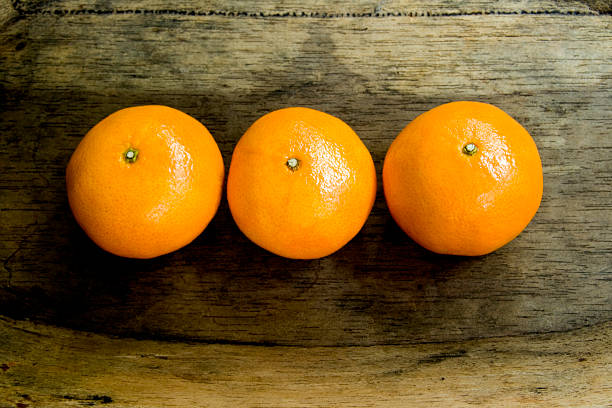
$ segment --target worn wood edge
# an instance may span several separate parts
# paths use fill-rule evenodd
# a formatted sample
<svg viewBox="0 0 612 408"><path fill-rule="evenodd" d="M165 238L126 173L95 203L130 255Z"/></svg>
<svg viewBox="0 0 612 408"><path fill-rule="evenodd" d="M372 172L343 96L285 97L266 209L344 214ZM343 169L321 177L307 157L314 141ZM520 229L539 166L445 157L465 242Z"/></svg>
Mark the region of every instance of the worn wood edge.
<svg viewBox="0 0 612 408"><path fill-rule="evenodd" d="M46 1L34 0L15 0L15 7L20 13L27 14L49 13L54 14L141 14L212 15L234 17L313 17L336 18L356 17L421 16L425 17L491 14L566 14L581 15L610 13L610 5L604 0L561 1L557 0L531 1L484 1L480 0L458 1L437 0L433 1L418 0L414 1L380 1L362 0L353 2L337 3L322 2L317 0L276 2L271 0L255 3L250 3L238 0L228 1L209 1L204 3L194 0L171 3L155 0L139 0L130 2L108 1L95 3L79 0Z"/></svg>
<svg viewBox="0 0 612 408"><path fill-rule="evenodd" d="M608 406L612 398L612 322L570 332L436 344L419 344L407 346L339 347L273 347L199 344L113 338L0 317L0 337L3 341L0 357L0 407L53 407L81 405L113 407L186 406L226 406L249 403L258 406L407 406L422 406L432 404L504 406Z"/></svg>

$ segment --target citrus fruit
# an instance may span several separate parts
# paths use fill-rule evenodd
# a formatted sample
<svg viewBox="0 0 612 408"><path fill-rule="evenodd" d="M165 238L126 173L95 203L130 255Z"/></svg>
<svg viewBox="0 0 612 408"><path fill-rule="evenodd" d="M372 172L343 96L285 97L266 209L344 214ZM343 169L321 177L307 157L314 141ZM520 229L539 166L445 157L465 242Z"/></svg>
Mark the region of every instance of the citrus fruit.
<svg viewBox="0 0 612 408"><path fill-rule="evenodd" d="M234 150L228 175L227 194L231 213L239 228L249 239L267 250L283 257L299 259L311 259L323 257L340 249L358 233L370 213L376 195L376 176L373 161L369 152L358 136L345 122L331 115L310 108L292 107L271 112L258 119L241 137Z"/></svg>
<svg viewBox="0 0 612 408"><path fill-rule="evenodd" d="M444 104L420 115L403 129L388 149L383 166L383 188L389 209L396 222L414 241L433 252L457 255L482 255L492 252L512 240L527 226L539 207L543 190L542 166L535 142L520 124L499 108L486 103L461 101Z"/></svg>
<svg viewBox="0 0 612 408"><path fill-rule="evenodd" d="M215 214L221 198L224 170L222 156L216 143L206 128L194 118L178 110L164 106L138 106L124 109L111 114L92 128L79 143L67 166L66 179L69 204L77 221L91 239L102 248L116 255L133 258L151 258L174 251L189 243L203 231Z"/></svg>

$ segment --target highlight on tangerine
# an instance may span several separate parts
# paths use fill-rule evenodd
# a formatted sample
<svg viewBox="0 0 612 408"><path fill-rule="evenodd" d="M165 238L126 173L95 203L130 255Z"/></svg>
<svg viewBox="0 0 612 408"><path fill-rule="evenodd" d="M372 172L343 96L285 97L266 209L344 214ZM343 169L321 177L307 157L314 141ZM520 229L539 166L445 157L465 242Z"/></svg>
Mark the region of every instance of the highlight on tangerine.
<svg viewBox="0 0 612 408"><path fill-rule="evenodd" d="M221 197L224 174L223 160L219 148L209 131L196 119L178 110L165 106L150 105L126 108L113 113L94 126L82 139L70 158L66 172L66 181L69 203L76 220L90 238L104 250L120 256L134 258L151 258L174 251L188 244L202 232L216 213Z"/></svg>
<svg viewBox="0 0 612 408"><path fill-rule="evenodd" d="M392 216L399 226L417 243L435 253L476 256L490 253L511 241L527 226L538 210L543 192L543 175L541 161L536 144L525 128L500 108L481 102L459 101L438 106L420 115L404 128L389 147L383 166L383 184L385 197Z"/></svg>
<svg viewBox="0 0 612 408"><path fill-rule="evenodd" d="M271 252L287 258L312 259L326 256L342 248L361 230L372 208L376 193L376 175L373 160L368 150L356 133L342 120L326 113L303 107L290 107L266 114L253 123L237 143L232 156L227 183L227 196L232 215L240 230L253 242Z"/></svg>

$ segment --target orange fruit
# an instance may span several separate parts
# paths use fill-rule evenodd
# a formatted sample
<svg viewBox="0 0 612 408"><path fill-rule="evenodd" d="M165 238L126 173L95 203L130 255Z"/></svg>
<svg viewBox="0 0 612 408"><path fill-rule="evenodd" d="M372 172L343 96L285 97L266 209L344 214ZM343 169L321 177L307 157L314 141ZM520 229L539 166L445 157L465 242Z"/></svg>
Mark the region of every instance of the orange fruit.
<svg viewBox="0 0 612 408"><path fill-rule="evenodd" d="M256 244L280 256L298 259L311 259L323 257L340 249L358 233L370 213L376 195L376 175L373 161L369 152L355 132L343 121L328 114L308 108L292 107L271 112L258 119L241 138L235 147L230 166L227 185L228 201L232 215L241 231Z"/></svg>
<svg viewBox="0 0 612 408"><path fill-rule="evenodd" d="M220 202L224 172L222 157L216 142L206 128L194 118L173 108L162 106L140 106L120 110L103 119L86 134L72 155L67 167L66 178L69 203L76 220L92 240L103 249L120 256L134 258L151 258L174 251L189 243L203 231L214 215Z"/></svg>
<svg viewBox="0 0 612 408"><path fill-rule="evenodd" d="M485 103L461 101L444 104L420 115L401 131L388 150L383 167L383 187L389 210L397 223L414 241L433 252L458 255L482 255L492 252L512 240L527 226L539 207L543 190L542 166L536 145L527 131L515 120L499 108Z"/></svg>

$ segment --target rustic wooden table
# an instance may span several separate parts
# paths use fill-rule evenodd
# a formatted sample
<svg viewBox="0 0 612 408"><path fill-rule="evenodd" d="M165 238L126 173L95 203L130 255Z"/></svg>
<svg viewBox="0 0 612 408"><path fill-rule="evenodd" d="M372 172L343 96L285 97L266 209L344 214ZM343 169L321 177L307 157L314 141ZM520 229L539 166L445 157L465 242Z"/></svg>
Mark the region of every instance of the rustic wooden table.
<svg viewBox="0 0 612 408"><path fill-rule="evenodd" d="M119 407L255 406L612 406L612 138L612 5L607 1L353 1L181 1L179 6L158 1L0 0L0 220L0 407L114 406ZM63 173L70 154L87 130L114 110L138 104L163 104L179 108L205 123L219 143L227 168L235 142L258 116L283 106L309 106L336 115L351 125L372 152L379 176L378 196L370 218L360 234L338 253L316 261L293 261L274 256L250 243L234 225L225 201L207 230L186 249L148 261L121 259L101 251L78 229L67 204ZM538 215L517 239L491 255L474 258L439 256L418 247L391 220L382 195L380 173L386 149L400 130L419 113L454 99L492 102L512 115L530 131L540 149L544 170L544 196Z"/></svg>

